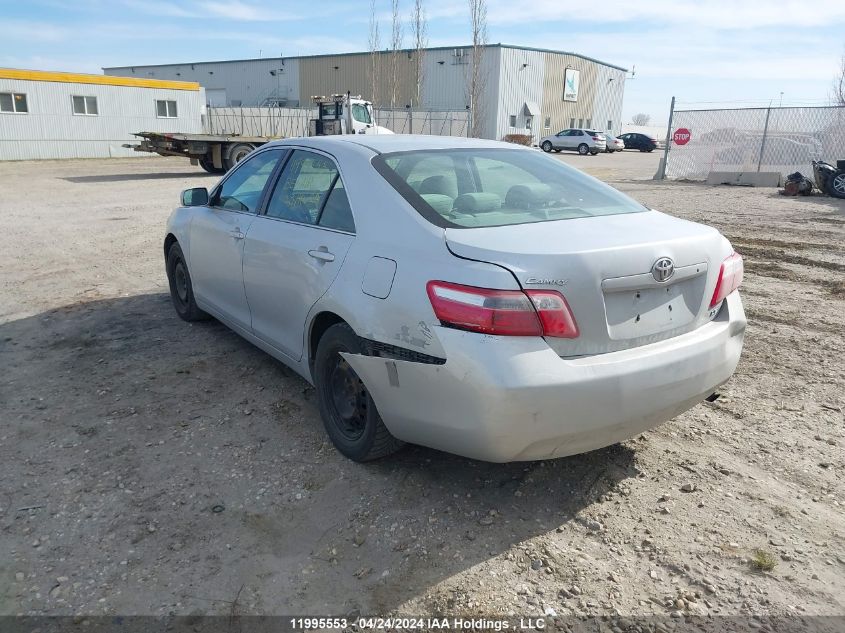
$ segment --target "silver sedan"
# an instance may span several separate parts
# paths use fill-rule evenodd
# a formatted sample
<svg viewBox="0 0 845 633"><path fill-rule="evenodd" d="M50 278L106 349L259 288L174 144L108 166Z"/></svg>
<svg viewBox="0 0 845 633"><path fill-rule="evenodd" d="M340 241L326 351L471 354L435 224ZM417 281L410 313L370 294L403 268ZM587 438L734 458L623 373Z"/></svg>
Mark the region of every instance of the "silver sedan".
<svg viewBox="0 0 845 633"><path fill-rule="evenodd" d="M702 401L731 376L740 357L746 321L737 289L742 279L742 260L717 230L651 210L589 176L538 152L493 141L404 135L350 136L287 139L260 147L225 175L213 189L188 189L167 223L164 252L172 299L178 315L189 322L213 316L314 384L325 431L341 453L358 462L385 456L409 442L488 461L536 460L574 454L617 443L665 421Z"/></svg>

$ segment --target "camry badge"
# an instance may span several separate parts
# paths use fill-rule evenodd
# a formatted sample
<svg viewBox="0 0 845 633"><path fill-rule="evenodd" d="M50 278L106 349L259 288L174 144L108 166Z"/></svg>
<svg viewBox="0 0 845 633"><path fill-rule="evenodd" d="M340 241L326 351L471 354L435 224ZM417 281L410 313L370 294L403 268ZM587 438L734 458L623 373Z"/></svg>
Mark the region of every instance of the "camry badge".
<svg viewBox="0 0 845 633"><path fill-rule="evenodd" d="M654 278L657 282L665 282L673 276L674 272L674 264L673 260L667 257L661 257L653 264L651 272Z"/></svg>
<svg viewBox="0 0 845 633"><path fill-rule="evenodd" d="M542 278L530 277L524 281L526 285L545 285L566 286L568 283L568 279L554 279Z"/></svg>

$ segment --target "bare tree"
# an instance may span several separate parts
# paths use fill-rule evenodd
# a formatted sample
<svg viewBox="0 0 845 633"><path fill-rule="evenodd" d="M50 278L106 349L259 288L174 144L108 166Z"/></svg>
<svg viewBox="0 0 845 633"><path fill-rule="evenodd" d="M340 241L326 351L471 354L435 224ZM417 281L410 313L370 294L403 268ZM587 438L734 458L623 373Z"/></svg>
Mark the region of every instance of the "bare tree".
<svg viewBox="0 0 845 633"><path fill-rule="evenodd" d="M422 0L414 0L414 5L411 23L414 42L416 71L415 75L416 83L415 106L418 107L422 104L422 88L425 72L425 50L428 44L427 23L427 18Z"/></svg>
<svg viewBox="0 0 845 633"><path fill-rule="evenodd" d="M487 13L486 0L468 0L472 37L472 53L469 84L469 103L471 122L471 136L480 137L483 130L484 112L483 98L485 78L482 69L484 53L487 41Z"/></svg>
<svg viewBox="0 0 845 633"><path fill-rule="evenodd" d="M833 101L835 105L845 106L845 55L843 55L840 65L840 69L838 75L835 79L833 85Z"/></svg>
<svg viewBox="0 0 845 633"><path fill-rule="evenodd" d="M399 63L400 53L403 42L403 25L400 17L399 0L391 0L391 6L392 12L391 21L391 95L390 104L393 108L397 107L399 95Z"/></svg>
<svg viewBox="0 0 845 633"><path fill-rule="evenodd" d="M379 25L376 9L375 0L371 0L370 5L369 32L369 36L368 41L370 57L369 71L370 79L370 93L369 98L375 105L378 99L377 90L379 83L380 40Z"/></svg>
<svg viewBox="0 0 845 633"><path fill-rule="evenodd" d="M643 113L637 113L632 118L632 124L640 126L647 126L650 122L650 115Z"/></svg>

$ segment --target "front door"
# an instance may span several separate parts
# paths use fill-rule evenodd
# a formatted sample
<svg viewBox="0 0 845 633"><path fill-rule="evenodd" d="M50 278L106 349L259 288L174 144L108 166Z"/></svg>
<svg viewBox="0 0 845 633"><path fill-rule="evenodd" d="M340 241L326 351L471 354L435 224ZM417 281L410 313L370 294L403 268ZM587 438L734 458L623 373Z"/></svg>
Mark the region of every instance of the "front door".
<svg viewBox="0 0 845 633"><path fill-rule="evenodd" d="M278 149L270 149L254 154L231 171L212 193L208 207L198 208L191 221L188 259L194 292L199 303L236 325L248 330L250 326L250 314L243 285L242 262L244 238L253 222L266 185L284 152Z"/></svg>
<svg viewBox="0 0 845 633"><path fill-rule="evenodd" d="M323 154L297 149L290 156L266 201L263 211L251 225L245 239L243 270L245 290L252 314L252 329L255 335L295 360L299 360L303 354L306 317L311 308L327 290L337 275L348 250L354 239L355 227L349 202L337 167L332 159Z"/></svg>

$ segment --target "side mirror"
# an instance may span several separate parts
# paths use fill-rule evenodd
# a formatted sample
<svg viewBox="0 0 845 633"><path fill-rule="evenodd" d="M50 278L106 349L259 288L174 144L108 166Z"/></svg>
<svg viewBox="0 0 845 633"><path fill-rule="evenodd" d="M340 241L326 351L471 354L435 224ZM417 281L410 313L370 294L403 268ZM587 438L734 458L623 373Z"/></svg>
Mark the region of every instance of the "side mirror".
<svg viewBox="0 0 845 633"><path fill-rule="evenodd" d="M198 188L193 188L182 191L181 196L181 202L182 206L190 207L191 206L204 206L208 204L209 200L209 193L207 189L203 187Z"/></svg>

